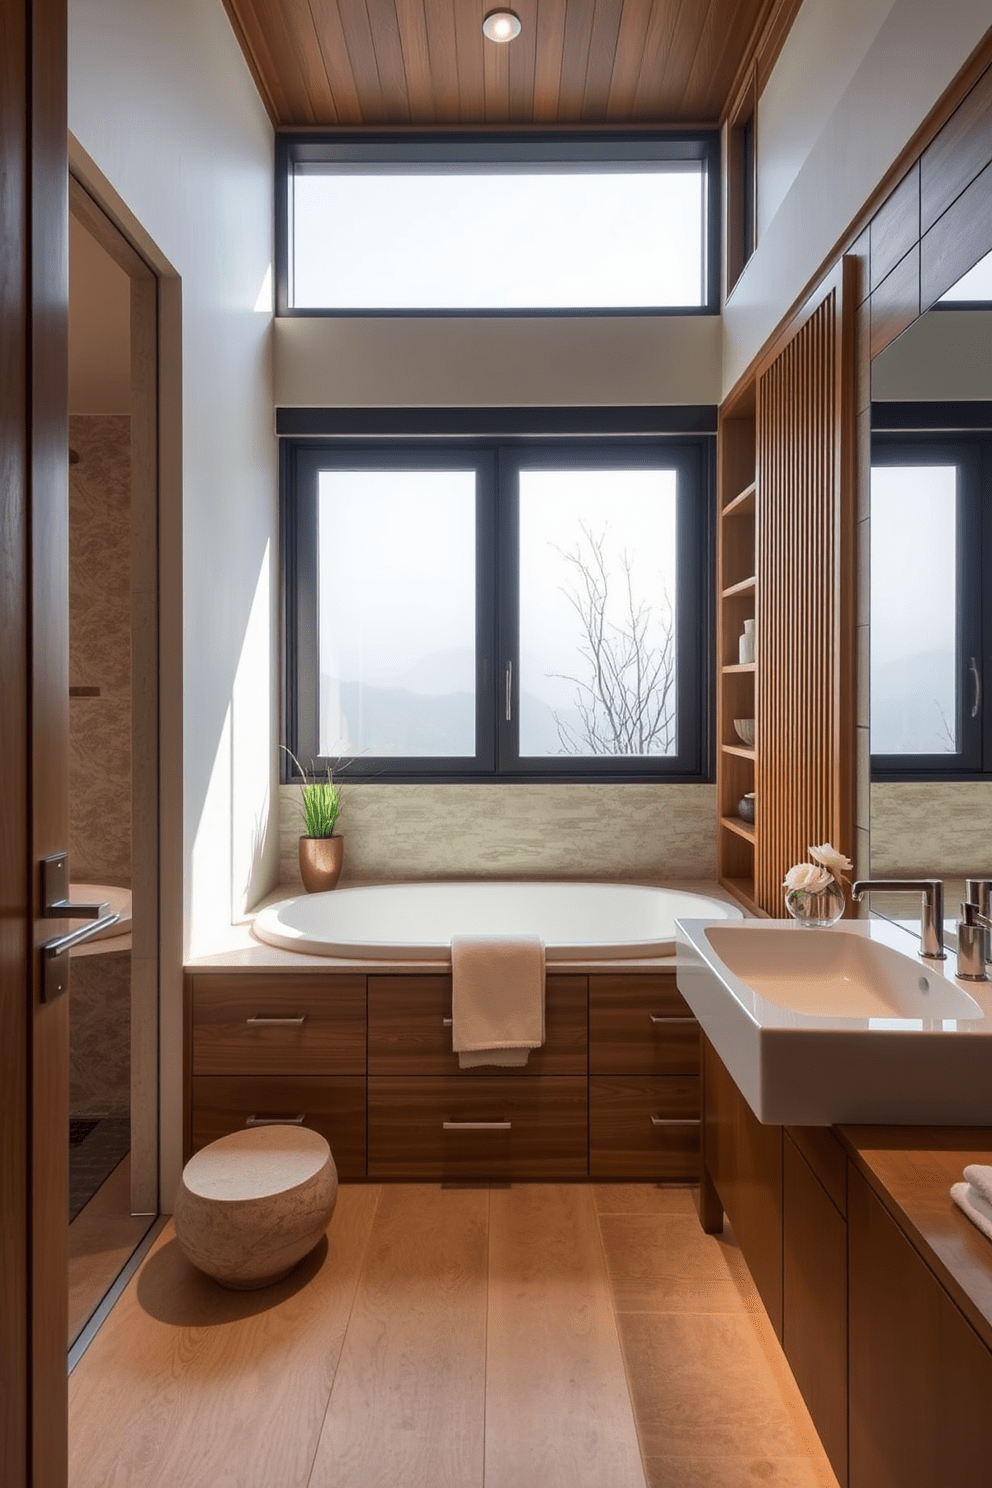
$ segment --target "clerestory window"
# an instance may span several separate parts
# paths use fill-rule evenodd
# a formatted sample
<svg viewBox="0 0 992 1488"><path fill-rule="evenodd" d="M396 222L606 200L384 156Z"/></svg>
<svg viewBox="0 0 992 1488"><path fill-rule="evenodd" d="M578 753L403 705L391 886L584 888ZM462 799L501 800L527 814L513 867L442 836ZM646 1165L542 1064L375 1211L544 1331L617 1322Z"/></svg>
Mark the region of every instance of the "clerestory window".
<svg viewBox="0 0 992 1488"><path fill-rule="evenodd" d="M325 136L279 136L277 179L278 310L280 314L576 314L713 313L718 312L718 141L715 134L466 136L360 136L343 132Z"/></svg>

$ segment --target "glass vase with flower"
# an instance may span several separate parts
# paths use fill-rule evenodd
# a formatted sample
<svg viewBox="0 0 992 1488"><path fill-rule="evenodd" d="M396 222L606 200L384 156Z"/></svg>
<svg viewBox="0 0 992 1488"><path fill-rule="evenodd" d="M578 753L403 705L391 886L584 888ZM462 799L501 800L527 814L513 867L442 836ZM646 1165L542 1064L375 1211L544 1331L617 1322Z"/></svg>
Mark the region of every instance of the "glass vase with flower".
<svg viewBox="0 0 992 1488"><path fill-rule="evenodd" d="M800 925L811 928L826 928L836 923L844 913L846 902L843 885L847 882L845 875L852 870L852 862L828 842L808 849L811 861L794 864L786 874L783 884L787 912Z"/></svg>

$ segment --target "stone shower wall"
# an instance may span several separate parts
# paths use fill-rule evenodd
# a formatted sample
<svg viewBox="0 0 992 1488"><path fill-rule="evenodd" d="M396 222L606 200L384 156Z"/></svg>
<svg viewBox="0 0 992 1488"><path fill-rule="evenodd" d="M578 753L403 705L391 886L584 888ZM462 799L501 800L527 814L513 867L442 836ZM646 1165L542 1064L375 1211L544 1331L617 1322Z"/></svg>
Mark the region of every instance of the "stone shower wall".
<svg viewBox="0 0 992 1488"><path fill-rule="evenodd" d="M70 467L70 872L73 880L131 884L131 613L130 512L130 419L126 416L73 416L70 420L70 446L81 458ZM98 695L72 696L75 688L98 689Z"/></svg>

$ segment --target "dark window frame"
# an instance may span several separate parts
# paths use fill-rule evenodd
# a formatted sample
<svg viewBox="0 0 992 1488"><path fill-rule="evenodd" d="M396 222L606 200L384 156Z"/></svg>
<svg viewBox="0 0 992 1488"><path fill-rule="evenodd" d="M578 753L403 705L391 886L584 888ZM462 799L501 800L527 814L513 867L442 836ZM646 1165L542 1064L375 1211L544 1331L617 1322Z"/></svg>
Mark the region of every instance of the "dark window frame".
<svg viewBox="0 0 992 1488"><path fill-rule="evenodd" d="M955 464L962 474L958 484L957 563L958 612L956 617L958 673L956 729L962 748L955 754L921 755L889 755L871 751L870 763L871 781L882 783L907 782L978 781L992 777L992 708L988 703L992 681L992 581L982 577L992 571L992 436L977 429L951 427L949 404L944 412L936 405L895 405L892 419L886 419L886 404L873 404L873 419L891 424L890 431L876 429L872 437L871 465ZM975 696L970 676L970 661L973 656L979 671L978 715L970 716ZM915 415L916 429L905 427Z"/></svg>
<svg viewBox="0 0 992 1488"><path fill-rule="evenodd" d="M712 659L714 452L712 436L583 439L441 438L431 435L419 440L285 439L281 441L281 538L284 650L282 782L300 781L291 754L314 776L328 768L354 782L701 782L713 779L713 663ZM360 460L381 468L426 456L463 467L466 453L490 466L496 485L478 488L476 658L477 751L474 758L326 758L316 751L316 564L314 556L315 474L320 467ZM570 460L588 468L589 462L643 464L658 455L674 462L680 473L678 526L677 665L680 734L678 756L589 758L570 756L530 757L517 753L516 574L513 560L515 502L508 483L521 460L561 467ZM502 709L505 659L512 659L512 719L508 725Z"/></svg>
<svg viewBox="0 0 992 1488"><path fill-rule="evenodd" d="M643 130L600 131L502 130L497 134L474 131L391 131L277 132L275 146L275 268L276 314L281 317L324 318L531 318L711 315L720 314L721 238L720 209L720 139L718 130ZM704 304L697 306L498 308L296 308L290 304L291 185L296 165L368 163L369 168L402 165L422 173L450 166L453 162L487 164L495 168L538 158L545 162L607 170L625 160L698 160L703 164L705 210L704 233Z"/></svg>

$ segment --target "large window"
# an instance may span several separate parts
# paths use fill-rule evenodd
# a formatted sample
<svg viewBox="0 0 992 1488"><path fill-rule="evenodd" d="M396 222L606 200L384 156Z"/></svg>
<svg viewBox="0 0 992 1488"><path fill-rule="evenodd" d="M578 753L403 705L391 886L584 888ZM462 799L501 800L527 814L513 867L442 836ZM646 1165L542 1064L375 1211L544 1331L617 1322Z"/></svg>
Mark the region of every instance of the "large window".
<svg viewBox="0 0 992 1488"><path fill-rule="evenodd" d="M992 740L984 700L992 656L988 642L990 615L984 575L989 569L982 550L990 543L983 488L988 486L989 454L987 438L931 437L890 439L876 436L873 446L871 481L871 622L870 723L873 779L888 779L978 775L992 770Z"/></svg>
<svg viewBox="0 0 992 1488"><path fill-rule="evenodd" d="M707 772L709 696L707 444L653 441L585 444L540 442L335 446L293 443L286 457L284 503L287 640L287 744L298 760L345 769L352 778L698 778Z"/></svg>
<svg viewBox="0 0 992 1488"><path fill-rule="evenodd" d="M280 314L650 313L718 310L716 265L718 156L716 135L561 136L428 138L280 136L277 206Z"/></svg>

